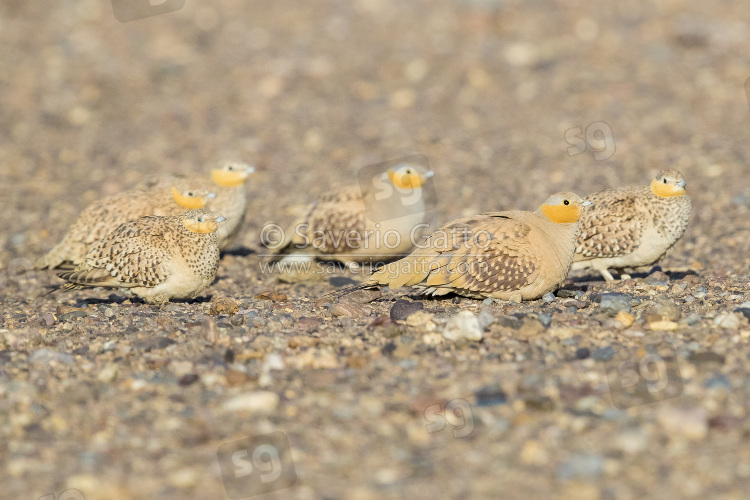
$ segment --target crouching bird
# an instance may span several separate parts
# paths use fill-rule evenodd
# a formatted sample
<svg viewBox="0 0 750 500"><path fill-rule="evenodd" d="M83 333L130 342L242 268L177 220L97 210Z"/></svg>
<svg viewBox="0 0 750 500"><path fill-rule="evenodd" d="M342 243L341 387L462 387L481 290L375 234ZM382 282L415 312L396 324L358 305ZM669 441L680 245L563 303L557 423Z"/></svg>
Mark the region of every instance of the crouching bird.
<svg viewBox="0 0 750 500"><path fill-rule="evenodd" d="M237 161L230 161L225 163L220 167L210 169L210 175L198 174L161 175L144 181L138 187L148 189L170 186L179 182L186 182L200 186L204 189L212 192L216 195L207 201L205 208L219 212L227 218L226 223L221 225L218 231L219 248L223 250L229 247L237 236L246 218L247 190L245 185L250 175L255 172L255 168L245 163Z"/></svg>
<svg viewBox="0 0 750 500"><path fill-rule="evenodd" d="M82 262L93 245L126 221L149 215L169 216L181 214L191 209L205 208L209 200L215 197L214 193L201 188L199 182L177 181L175 183L152 187L147 189L141 188L131 189L99 200L86 208L69 228L62 240L45 255L35 261L35 269L54 269L69 270L74 268Z"/></svg>
<svg viewBox="0 0 750 500"><path fill-rule="evenodd" d="M57 274L68 283L61 286L65 290L87 287L109 287L130 289L134 294L151 304L163 305L173 298L195 298L213 282L218 266L220 252L216 233L220 223L226 220L220 213L198 208L177 216L146 216L124 223L93 246L82 262L74 270Z"/></svg>
<svg viewBox="0 0 750 500"><path fill-rule="evenodd" d="M387 285L392 288L407 286L425 294L440 296L452 292L466 297L482 299L487 298L517 302L536 299L558 287L566 278L572 264L582 207L589 204L573 193L563 192L550 196L536 212L516 211L493 212L457 219L444 224L425 240L407 257L384 266L362 284L329 294L339 296L361 289Z"/></svg>
<svg viewBox="0 0 750 500"><path fill-rule="evenodd" d="M427 213L423 186L434 173L420 164L397 164L373 180L372 186L351 185L335 188L321 195L287 231L280 242L264 242L272 252L271 262L312 261L338 261L355 268L360 264L388 261L403 257L411 251L419 229L426 226ZM400 196L383 196L396 191Z"/></svg>

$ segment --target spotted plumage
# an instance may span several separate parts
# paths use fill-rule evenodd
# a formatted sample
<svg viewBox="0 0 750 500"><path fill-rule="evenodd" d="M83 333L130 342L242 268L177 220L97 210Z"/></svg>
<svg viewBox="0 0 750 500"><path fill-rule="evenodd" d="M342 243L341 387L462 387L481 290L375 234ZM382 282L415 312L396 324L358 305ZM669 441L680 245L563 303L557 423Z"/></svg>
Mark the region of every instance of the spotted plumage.
<svg viewBox="0 0 750 500"><path fill-rule="evenodd" d="M685 182L681 173L675 169L659 172L649 186L611 189L590 196L588 200L592 203L583 213L580 223L581 227L574 260L573 269L594 269L599 271L607 281L614 280L608 269L635 268L654 264L662 258L683 235L687 227L691 209L691 202L685 191Z"/></svg>
<svg viewBox="0 0 750 500"><path fill-rule="evenodd" d="M419 165L407 165L402 164L391 168L369 187L359 185L336 188L323 193L285 233L285 237L279 242L265 242L272 251L272 261L282 260L292 253L295 258L339 261L349 264L385 261L404 256L413 246L416 234L426 218L425 203L422 186L433 173ZM380 197L379 185L389 189L400 189L403 195L415 201L407 207L399 204L397 200L384 201Z"/></svg>
<svg viewBox="0 0 750 500"><path fill-rule="evenodd" d="M213 282L219 261L219 251L216 231L225 218L218 213L205 209L198 209L176 216L147 216L125 222L94 245L81 263L74 270L57 274L68 283L63 287L70 289L88 286L127 288L149 303L163 304L172 298L194 298Z"/></svg>
<svg viewBox="0 0 750 500"><path fill-rule="evenodd" d="M392 288L406 286L431 295L442 295L452 292L473 298L491 298L516 301L535 299L556 288L566 277L572 262L578 228L577 220L584 202L574 193L559 193L552 196L535 212L512 211L489 213L458 219L444 224L406 258L386 265L357 289L387 284Z"/></svg>
<svg viewBox="0 0 750 500"><path fill-rule="evenodd" d="M237 236L246 216L247 195L245 184L250 175L254 172L254 167L241 162L226 162L221 167L212 169L209 177L204 174L172 175L157 176L142 183L138 187L151 188L157 186L167 186L172 184L177 180L186 181L198 185L215 193L215 197L208 201L206 208L223 214L227 219L226 223L221 226L218 231L219 245L220 249L227 248Z"/></svg>
<svg viewBox="0 0 750 500"><path fill-rule="evenodd" d="M168 216L182 214L188 210L205 207L214 194L200 187L200 184L186 180L176 180L173 182L147 188L140 187L101 199L85 209L70 227L60 242L45 255L36 261L35 266L39 269L71 269L81 263L93 244L111 232L124 222L148 215Z"/></svg>

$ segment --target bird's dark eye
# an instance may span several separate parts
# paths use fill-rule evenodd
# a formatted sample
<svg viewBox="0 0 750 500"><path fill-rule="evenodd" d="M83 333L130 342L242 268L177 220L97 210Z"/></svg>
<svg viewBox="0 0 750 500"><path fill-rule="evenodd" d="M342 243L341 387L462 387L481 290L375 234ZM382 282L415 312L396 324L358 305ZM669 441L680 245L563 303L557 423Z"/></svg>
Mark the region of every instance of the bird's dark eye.
<svg viewBox="0 0 750 500"><path fill-rule="evenodd" d="M567 206L571 203L567 200L564 200L563 204Z"/></svg>
<svg viewBox="0 0 750 500"><path fill-rule="evenodd" d="M667 178L663 179L663 183L666 184L667 184L667 179L665 179Z"/></svg>
<svg viewBox="0 0 750 500"><path fill-rule="evenodd" d="M193 192L189 192L188 191L187 196L192 197L194 196L194 193Z"/></svg>
<svg viewBox="0 0 750 500"><path fill-rule="evenodd" d="M408 175L412 174L412 170L411 169L407 169L406 172L407 176Z"/></svg>
<svg viewBox="0 0 750 500"><path fill-rule="evenodd" d="M204 222L204 221L203 217L199 217L198 220L200 222Z"/></svg>

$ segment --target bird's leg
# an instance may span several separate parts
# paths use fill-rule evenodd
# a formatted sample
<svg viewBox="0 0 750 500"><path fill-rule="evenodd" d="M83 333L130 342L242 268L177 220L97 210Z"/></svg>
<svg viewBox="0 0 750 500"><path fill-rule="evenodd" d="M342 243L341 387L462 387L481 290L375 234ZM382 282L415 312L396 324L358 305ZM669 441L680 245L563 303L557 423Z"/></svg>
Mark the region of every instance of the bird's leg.
<svg viewBox="0 0 750 500"><path fill-rule="evenodd" d="M608 269L599 269L600 272L606 281L610 282L614 281L614 278Z"/></svg>

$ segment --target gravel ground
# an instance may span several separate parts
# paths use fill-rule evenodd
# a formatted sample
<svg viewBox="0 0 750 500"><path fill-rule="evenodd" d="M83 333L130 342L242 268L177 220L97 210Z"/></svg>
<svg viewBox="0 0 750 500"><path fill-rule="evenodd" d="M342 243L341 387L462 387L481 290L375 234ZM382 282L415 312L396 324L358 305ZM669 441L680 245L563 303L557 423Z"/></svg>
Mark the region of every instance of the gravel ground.
<svg viewBox="0 0 750 500"><path fill-rule="evenodd" d="M372 499L393 498L745 498L750 484L750 335L748 106L743 83L750 75L750 13L744 2L644 2L320 0L189 2L176 12L120 24L108 2L89 0L8 0L0 4L0 280L0 497L12 499L226 498ZM548 194L563 189L585 194L613 186L647 183L659 168L676 167L685 174L694 209L687 234L660 266L608 286L595 275L575 275L555 297L519 305L495 304L456 298L425 300L391 291L369 304L318 305L317 298L356 277L342 271L291 284L259 271L259 233L266 222L288 224L315 195L332 186L356 182L359 168L415 153L425 154L436 173L434 221L499 209L534 209ZM98 289L43 295L56 277L22 269L56 242L79 212L93 200L129 187L155 173L203 171L228 157L255 164L246 226L203 299L154 308L120 292Z"/></svg>

